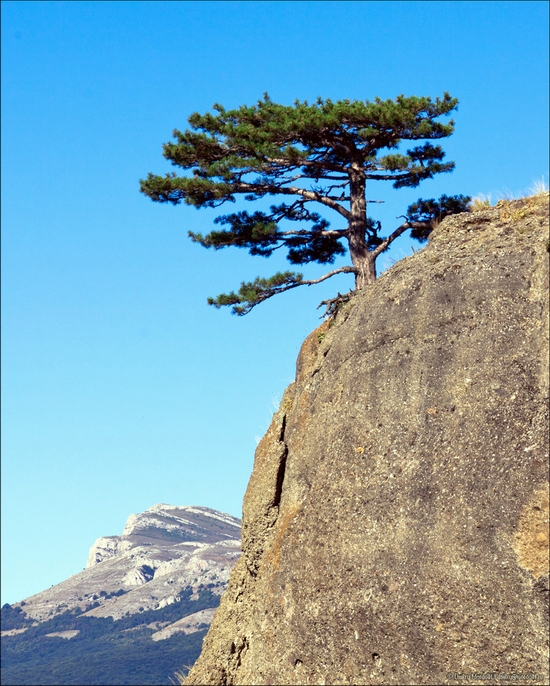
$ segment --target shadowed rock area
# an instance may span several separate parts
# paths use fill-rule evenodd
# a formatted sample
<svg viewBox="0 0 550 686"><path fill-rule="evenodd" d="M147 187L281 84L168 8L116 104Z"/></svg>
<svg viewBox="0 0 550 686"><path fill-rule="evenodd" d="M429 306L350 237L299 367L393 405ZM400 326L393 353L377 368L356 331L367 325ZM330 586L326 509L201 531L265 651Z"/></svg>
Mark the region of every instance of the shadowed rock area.
<svg viewBox="0 0 550 686"><path fill-rule="evenodd" d="M243 507L243 550L204 643L203 652L184 683L190 684L407 684L504 684L501 675L515 675L514 684L548 684L548 194L446 218L434 232L426 248L394 266L305 340L297 362L297 374L258 449Z"/></svg>

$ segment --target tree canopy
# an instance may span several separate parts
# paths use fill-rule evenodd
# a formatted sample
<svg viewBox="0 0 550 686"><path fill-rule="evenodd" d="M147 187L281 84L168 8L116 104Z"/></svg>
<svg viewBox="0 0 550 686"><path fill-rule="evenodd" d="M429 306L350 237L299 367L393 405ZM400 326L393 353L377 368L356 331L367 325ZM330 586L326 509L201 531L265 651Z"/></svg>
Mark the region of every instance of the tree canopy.
<svg viewBox="0 0 550 686"><path fill-rule="evenodd" d="M242 283L239 291L207 299L215 307L229 306L240 316L271 296L299 286L316 284L342 272L355 274L355 290L362 290L376 279L375 259L397 238L410 228L412 237L423 242L444 215L465 211L470 198L460 195L418 201L409 207L400 226L384 237L380 222L367 215L367 204L378 201L366 199L366 181L391 181L395 189L418 186L421 181L454 169L454 162L444 162L444 150L430 141L450 136L454 130L454 121L442 122L438 118L449 115L459 103L446 92L441 98L399 96L393 100L360 101L319 99L313 104L297 101L290 106L274 103L267 94L256 105L227 110L218 103L205 115L194 113L187 119L191 129L173 131L174 141L163 145L163 156L177 167L192 172L182 176L174 172L161 176L150 173L140 184L140 190L154 201L216 208L242 195L246 201L256 201L267 196L278 196L279 204L272 204L269 211L240 211L219 216L214 221L220 227L205 235L188 231L192 240L208 248L241 247L253 255L268 257L277 249L287 249L287 260L295 266L312 262L329 264L349 250L352 263L333 270L318 279L306 280L301 273L288 271ZM335 229L317 210L330 210L338 214L343 226ZM396 150L403 141L422 141L404 152Z"/></svg>

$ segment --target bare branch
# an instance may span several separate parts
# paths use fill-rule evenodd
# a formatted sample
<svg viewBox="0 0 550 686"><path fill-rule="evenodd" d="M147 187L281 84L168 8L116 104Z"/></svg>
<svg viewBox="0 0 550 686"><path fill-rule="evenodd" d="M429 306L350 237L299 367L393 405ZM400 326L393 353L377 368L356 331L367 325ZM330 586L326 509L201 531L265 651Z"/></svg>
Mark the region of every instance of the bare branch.
<svg viewBox="0 0 550 686"><path fill-rule="evenodd" d="M314 285L326 280L331 277L340 273L355 273L356 269L351 266L343 266L343 267L333 270L324 275L318 279L314 280L304 280L295 285Z"/></svg>
<svg viewBox="0 0 550 686"><path fill-rule="evenodd" d="M389 235L376 249L372 251L371 255L375 258L382 252L395 240L408 229L423 229L431 226L431 222L410 222L406 221Z"/></svg>
<svg viewBox="0 0 550 686"><path fill-rule="evenodd" d="M289 194L297 194L309 200L316 201L333 209L339 213L347 219L349 219L351 215L349 211L335 201L326 196L324 196L317 192L304 190L297 187L289 187L280 190Z"/></svg>
<svg viewBox="0 0 550 686"><path fill-rule="evenodd" d="M315 232L315 235L320 235L326 237L345 238L348 234L348 230L330 230L326 231ZM309 230L294 230L296 231L278 232L278 235L291 236L310 236L314 233Z"/></svg>
<svg viewBox="0 0 550 686"><path fill-rule="evenodd" d="M333 191L333 189L338 188L344 188L349 185L349 178L348 180L341 184L333 184L329 186L326 190L327 194ZM331 197L329 196L327 195L327 197ZM322 177L325 178L327 177Z"/></svg>
<svg viewBox="0 0 550 686"><path fill-rule="evenodd" d="M324 318L328 316L333 317L336 315L340 306L345 303L348 302L355 293L356 291L352 290L347 293L343 295L338 292L337 296L334 298L325 300L320 303L317 308L318 309L324 305L326 306L326 310L320 318Z"/></svg>
<svg viewBox="0 0 550 686"><path fill-rule="evenodd" d="M247 192L255 194L259 192L263 194L278 194L299 195L308 200L315 201L325 205L338 212L348 220L350 217L350 212L335 201L318 193L292 186L290 187L282 187L265 184L253 184L240 181L239 184L235 183L235 190L242 192Z"/></svg>
<svg viewBox="0 0 550 686"><path fill-rule="evenodd" d="M342 185L347 185L349 182L349 178L346 176L336 176L322 175L318 177L313 174L309 175L308 175L304 178L320 178L328 180L333 180L342 181L346 182Z"/></svg>

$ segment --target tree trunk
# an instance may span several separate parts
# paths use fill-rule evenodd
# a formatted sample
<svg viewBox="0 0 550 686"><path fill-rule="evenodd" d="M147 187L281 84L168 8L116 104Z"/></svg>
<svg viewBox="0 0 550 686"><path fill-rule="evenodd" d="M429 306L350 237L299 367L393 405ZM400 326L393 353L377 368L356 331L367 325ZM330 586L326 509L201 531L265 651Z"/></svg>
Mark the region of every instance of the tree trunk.
<svg viewBox="0 0 550 686"><path fill-rule="evenodd" d="M360 164L352 163L350 171L350 216L348 228L348 238L350 254L355 271L355 290L361 290L376 280L375 258L368 250L365 238L367 225L366 202L366 182L364 170Z"/></svg>
<svg viewBox="0 0 550 686"><path fill-rule="evenodd" d="M373 283L376 279L376 273L375 260L370 253L367 253L367 257L360 259L353 259L353 264L357 271L355 273L355 290L360 290Z"/></svg>

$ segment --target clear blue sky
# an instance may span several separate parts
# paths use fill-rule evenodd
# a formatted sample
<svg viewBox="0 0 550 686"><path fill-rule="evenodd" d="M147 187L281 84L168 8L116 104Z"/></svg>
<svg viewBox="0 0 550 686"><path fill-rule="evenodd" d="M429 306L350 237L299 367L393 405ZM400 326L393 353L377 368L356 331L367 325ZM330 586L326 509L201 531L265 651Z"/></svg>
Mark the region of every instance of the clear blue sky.
<svg viewBox="0 0 550 686"><path fill-rule="evenodd" d="M455 135L442 143L457 170L412 190L377 189L376 197L387 200L372 212L390 230L412 200L448 193L521 193L548 172L548 6L547 2L2 2L2 469L2 603L19 601L83 569L89 547L98 536L120 533L128 515L160 502L209 506L239 516L258 438L267 430L274 407L294 375L296 354L304 337L319 324L318 302L353 285L345 275L314 288L299 289L270 300L242 319L206 306L206 297L238 287L241 280L274 273L287 263L233 251L212 252L190 242L186 231L208 231L216 211L154 204L137 191L140 177L169 170L160 148L194 111L205 112L217 101L229 107L253 103L267 90L274 101L290 104L296 99L366 99L449 93L460 99ZM410 253L410 242L402 239L381 266ZM304 273L319 276L324 268L312 266Z"/></svg>

